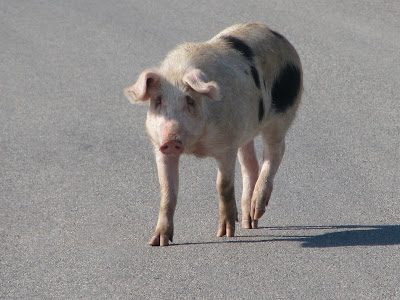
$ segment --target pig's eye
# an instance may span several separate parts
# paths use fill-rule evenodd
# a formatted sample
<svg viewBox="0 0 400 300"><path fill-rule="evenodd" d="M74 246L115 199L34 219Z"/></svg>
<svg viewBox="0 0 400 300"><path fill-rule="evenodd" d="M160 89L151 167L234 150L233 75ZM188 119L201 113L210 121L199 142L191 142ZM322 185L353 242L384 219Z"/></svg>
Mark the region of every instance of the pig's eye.
<svg viewBox="0 0 400 300"><path fill-rule="evenodd" d="M193 98L191 96L187 95L185 97L186 102L189 107L193 107L195 106L195 102Z"/></svg>
<svg viewBox="0 0 400 300"><path fill-rule="evenodd" d="M191 96L187 95L186 94L185 99L188 111L191 113L194 113L195 109L195 102L194 100Z"/></svg>
<svg viewBox="0 0 400 300"><path fill-rule="evenodd" d="M155 107L156 109L161 106L162 101L162 97L160 96L158 96L155 100Z"/></svg>

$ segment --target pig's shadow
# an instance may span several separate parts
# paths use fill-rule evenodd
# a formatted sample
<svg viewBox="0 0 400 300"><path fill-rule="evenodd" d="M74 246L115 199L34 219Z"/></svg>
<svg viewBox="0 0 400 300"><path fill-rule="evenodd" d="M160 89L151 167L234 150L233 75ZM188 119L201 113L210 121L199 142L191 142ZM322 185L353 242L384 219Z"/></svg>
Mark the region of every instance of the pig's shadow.
<svg viewBox="0 0 400 300"><path fill-rule="evenodd" d="M329 247L365 246L400 245L400 225L374 226L354 226L333 226L327 229L336 231L324 233L319 235L310 235L300 239L302 247L307 247L311 248L316 247L318 248Z"/></svg>
<svg viewBox="0 0 400 300"><path fill-rule="evenodd" d="M373 246L396 245L400 245L400 225L373 225L369 226L361 225L342 225L340 226L294 226L272 227L263 227L258 230L257 235L241 236L227 240L204 242L173 244L174 245L219 244L234 243L261 243L287 241L301 242L301 247L310 248L340 247L359 246ZM330 231L324 233L314 235L310 233L313 231ZM287 234L294 232L306 232L306 235ZM263 233L268 230L268 234L261 235L258 233Z"/></svg>

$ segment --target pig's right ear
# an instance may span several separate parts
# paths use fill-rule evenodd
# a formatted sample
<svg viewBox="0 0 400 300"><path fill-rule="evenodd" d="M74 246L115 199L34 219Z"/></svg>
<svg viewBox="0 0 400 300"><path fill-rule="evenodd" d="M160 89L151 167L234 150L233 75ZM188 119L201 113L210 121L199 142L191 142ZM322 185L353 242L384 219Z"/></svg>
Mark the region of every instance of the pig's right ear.
<svg viewBox="0 0 400 300"><path fill-rule="evenodd" d="M150 88L154 87L158 83L160 78L159 74L152 70L146 70L142 72L137 81L134 85L125 89L124 92L125 95L131 103L136 103L148 100L150 97L149 92Z"/></svg>

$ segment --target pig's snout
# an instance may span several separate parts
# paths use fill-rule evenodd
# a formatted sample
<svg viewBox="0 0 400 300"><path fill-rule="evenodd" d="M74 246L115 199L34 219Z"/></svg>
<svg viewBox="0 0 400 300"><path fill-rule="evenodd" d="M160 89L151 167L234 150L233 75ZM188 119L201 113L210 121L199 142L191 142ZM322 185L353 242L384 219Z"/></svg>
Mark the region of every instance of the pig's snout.
<svg viewBox="0 0 400 300"><path fill-rule="evenodd" d="M179 155L183 152L184 148L182 142L176 140L173 140L166 142L159 147L161 148L159 148L162 153L166 155Z"/></svg>

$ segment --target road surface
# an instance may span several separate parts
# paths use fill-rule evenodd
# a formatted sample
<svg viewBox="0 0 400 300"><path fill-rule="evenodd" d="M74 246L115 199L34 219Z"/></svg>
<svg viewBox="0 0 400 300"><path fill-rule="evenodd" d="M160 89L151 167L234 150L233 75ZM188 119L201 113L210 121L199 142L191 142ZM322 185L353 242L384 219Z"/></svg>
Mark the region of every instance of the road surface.
<svg viewBox="0 0 400 300"><path fill-rule="evenodd" d="M399 199L400 139L400 67L400 1L160 1L14 1L0 0L0 56L1 60L0 139L0 299L400 299L400 203ZM218 199L215 187L216 163L211 159L197 159L189 156L182 159L180 191L175 219L175 237L172 247L151 247L147 245L155 227L159 208L159 191L152 148L144 129L146 106L130 105L121 91L134 82L143 69L157 65L169 50L183 41L205 41L227 26L244 21L260 21L286 36L298 50L304 67L305 92L298 116L287 138L287 150L276 180L272 198L258 230L241 229L239 223L235 238L217 238ZM237 167L236 191L238 205L241 191L240 173ZM260 140L257 140L259 158L261 154Z"/></svg>

